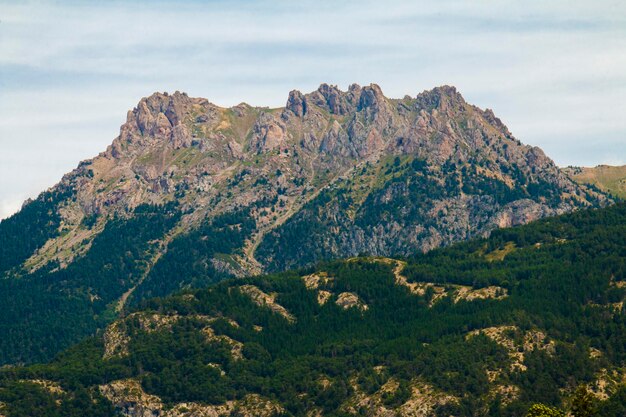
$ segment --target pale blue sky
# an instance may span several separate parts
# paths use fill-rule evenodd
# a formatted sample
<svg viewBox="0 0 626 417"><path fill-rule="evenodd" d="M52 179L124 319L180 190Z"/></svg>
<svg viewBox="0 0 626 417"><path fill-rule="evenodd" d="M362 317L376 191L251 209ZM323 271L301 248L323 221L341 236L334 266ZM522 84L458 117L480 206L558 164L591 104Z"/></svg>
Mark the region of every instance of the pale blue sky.
<svg viewBox="0 0 626 417"><path fill-rule="evenodd" d="M63 174L104 149L117 134L129 108L154 91L184 91L224 106L243 102L274 107L284 105L289 91L295 88L308 93L324 81L345 89L351 83L378 83L389 97L412 95L441 84L455 85L470 103L493 109L522 142L540 146L560 165L626 164L626 2L603 0L575 1L325 1L196 1L192 2L144 1L126 2L0 1L0 219L18 209L23 200L56 183Z"/></svg>

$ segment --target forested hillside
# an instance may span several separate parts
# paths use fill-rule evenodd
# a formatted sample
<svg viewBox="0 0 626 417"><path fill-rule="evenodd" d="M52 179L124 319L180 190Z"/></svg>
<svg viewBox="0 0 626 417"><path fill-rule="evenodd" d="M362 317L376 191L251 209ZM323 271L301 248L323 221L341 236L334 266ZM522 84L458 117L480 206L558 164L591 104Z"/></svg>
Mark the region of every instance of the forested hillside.
<svg viewBox="0 0 626 417"><path fill-rule="evenodd" d="M176 295L144 301L96 337L87 340L60 354L50 364L3 368L0 372L0 412L6 416L106 416L115 412L127 416L292 415L387 415L524 416L534 403L533 410L578 410L582 404L598 416L622 416L626 414L626 316L623 305L626 294L626 203L604 209L587 210L493 232L490 238L475 240L402 260L366 257L320 264L308 269L258 277L224 281L206 289L184 291Z"/></svg>

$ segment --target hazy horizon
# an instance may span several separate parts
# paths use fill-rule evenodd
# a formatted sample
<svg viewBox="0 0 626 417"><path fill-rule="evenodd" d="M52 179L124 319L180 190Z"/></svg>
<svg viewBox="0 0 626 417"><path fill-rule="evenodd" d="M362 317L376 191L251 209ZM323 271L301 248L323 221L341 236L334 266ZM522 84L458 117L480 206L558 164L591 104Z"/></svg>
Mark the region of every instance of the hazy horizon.
<svg viewBox="0 0 626 417"><path fill-rule="evenodd" d="M626 4L616 1L557 1L546 4L483 1L470 4L458 1L428 2L322 2L218 1L177 4L169 1L88 3L80 1L29 1L18 4L0 0L0 219L17 211L24 200L59 182L62 175L105 149L119 132L119 128L139 99L156 91L183 91L225 107L244 102L257 106L284 107L289 90L313 91L322 83L335 84L345 90L351 83L380 85L386 96L396 98L416 94L442 84L454 85L469 103L492 109L521 142L542 148L559 166L625 165L626 159Z"/></svg>

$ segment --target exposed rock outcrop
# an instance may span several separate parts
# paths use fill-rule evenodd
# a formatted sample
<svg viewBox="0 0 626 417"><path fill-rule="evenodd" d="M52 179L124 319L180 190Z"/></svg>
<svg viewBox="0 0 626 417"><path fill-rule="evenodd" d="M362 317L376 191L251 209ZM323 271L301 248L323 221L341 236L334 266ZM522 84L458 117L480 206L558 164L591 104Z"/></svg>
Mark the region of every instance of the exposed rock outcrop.
<svg viewBox="0 0 626 417"><path fill-rule="evenodd" d="M354 396L342 406L343 411L352 415L380 416L391 417L397 416L426 417L434 415L435 409L442 405L459 403L459 399L451 395L439 391L429 384L419 380L412 381L410 388L410 397L403 403L397 407L386 406L383 401L384 397L392 395L399 389L399 382L391 377L379 390L372 395L367 395L361 391L356 383L353 384Z"/></svg>
<svg viewBox="0 0 626 417"><path fill-rule="evenodd" d="M369 308L359 297L358 295L352 292L341 292L337 297L336 304L344 309L355 308L359 310L364 311L368 310Z"/></svg>
<svg viewBox="0 0 626 417"><path fill-rule="evenodd" d="M524 371L528 368L523 364L526 353L536 350L541 350L545 351L549 354L555 353L555 345L554 341L550 340L542 330L530 330L525 332L514 326L500 326L498 327L493 327L472 331L466 336L469 338L482 334L488 337L505 348L508 352L511 360L510 369L515 370Z"/></svg>
<svg viewBox="0 0 626 417"><path fill-rule="evenodd" d="M139 381L132 379L114 381L99 387L101 394L109 400L118 409L122 416L129 417L226 417L230 416L247 417L266 417L278 415L285 411L282 407L256 394L251 394L239 400L226 402L219 405L209 405L188 402L175 404L171 407L166 407L158 396L147 394L142 387Z"/></svg>
<svg viewBox="0 0 626 417"><path fill-rule="evenodd" d="M290 322L295 322L295 317L289 313L286 309L275 301L276 297L276 294L268 294L264 292L257 287L253 285L244 285L238 288L242 293L248 295L255 304L262 306L267 307L275 313L280 315Z"/></svg>

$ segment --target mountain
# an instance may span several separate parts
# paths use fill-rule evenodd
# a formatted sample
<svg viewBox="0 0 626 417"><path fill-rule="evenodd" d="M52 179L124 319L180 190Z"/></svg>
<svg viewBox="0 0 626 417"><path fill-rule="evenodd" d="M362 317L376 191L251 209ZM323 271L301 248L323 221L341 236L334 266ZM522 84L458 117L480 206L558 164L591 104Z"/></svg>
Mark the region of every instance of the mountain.
<svg viewBox="0 0 626 417"><path fill-rule="evenodd" d="M622 416L626 414L626 218L626 204L620 203L604 209L588 209L514 228L495 230L488 239L477 239L401 260L384 257L361 257L321 264L314 268L241 279L230 279L204 289L188 290L165 298L148 300L108 326L106 330L58 355L50 364L0 369L0 413L6 416L126 416L345 416L352 415L375 416L524 416L532 404L534 410L595 408L594 413L573 415Z"/></svg>
<svg viewBox="0 0 626 417"><path fill-rule="evenodd" d="M290 92L285 108L269 109L243 104L226 109L182 93L157 93L141 100L106 151L64 176L60 183L25 204L20 212L0 223L0 301L4 309L0 322L0 364L47 360L64 348L106 325L125 309L149 297L163 296L184 288L205 286L221 279L312 265L323 260L360 255L383 256L407 256L470 238L488 235L492 230L582 208L606 205L612 201L604 194L570 180L539 148L522 145L490 110L482 110L467 103L453 87L444 86L404 99L387 99L377 85L351 87L346 91L324 84L311 93Z"/></svg>
<svg viewBox="0 0 626 417"><path fill-rule="evenodd" d="M596 187L600 190L622 199L626 199L626 166L619 166L600 165L591 168L587 167L567 167L563 169L565 173L578 183Z"/></svg>

